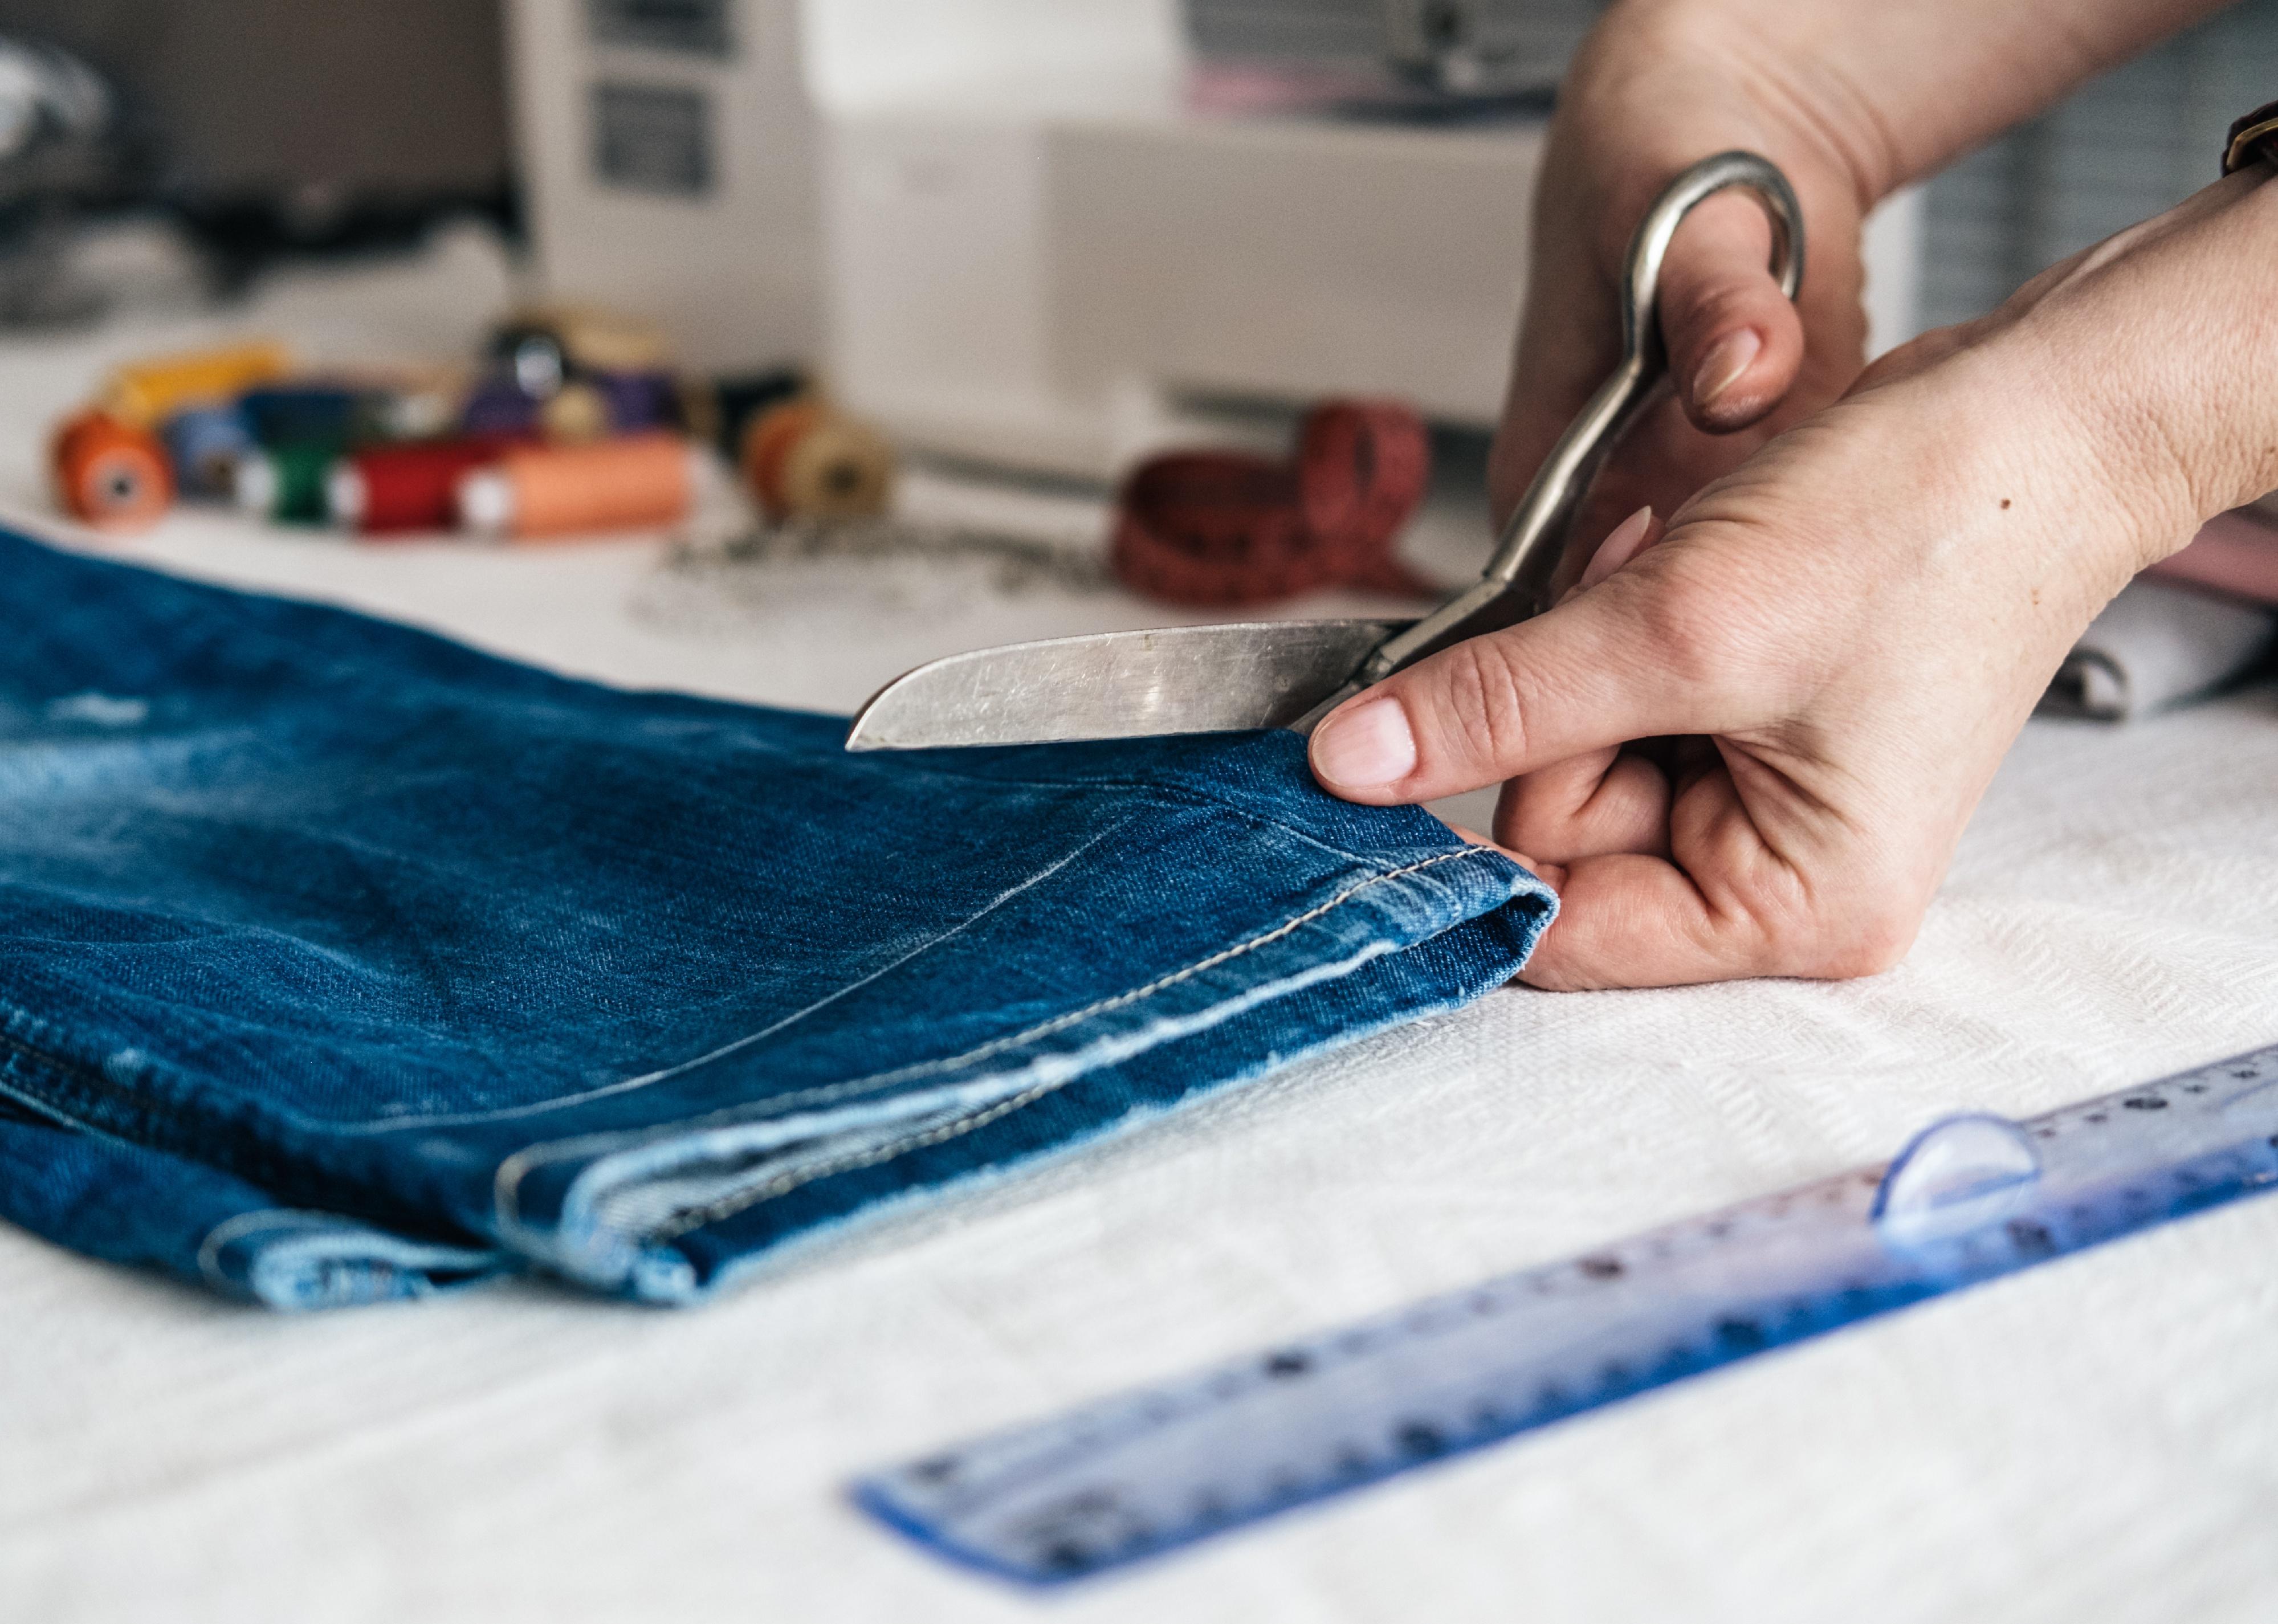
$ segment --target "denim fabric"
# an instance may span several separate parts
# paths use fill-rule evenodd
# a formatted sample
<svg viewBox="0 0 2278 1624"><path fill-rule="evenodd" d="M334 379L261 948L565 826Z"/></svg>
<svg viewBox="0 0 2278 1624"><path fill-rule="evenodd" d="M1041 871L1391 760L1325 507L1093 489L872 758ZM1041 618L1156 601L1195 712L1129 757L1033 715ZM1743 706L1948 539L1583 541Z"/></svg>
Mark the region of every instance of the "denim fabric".
<svg viewBox="0 0 2278 1624"><path fill-rule="evenodd" d="M1498 853L1465 846L1419 810L1351 807L1317 792L1288 733L965 752L848 756L838 720L571 682L358 614L203 586L0 538L0 1215L81 1250L290 1308L414 1295L506 1269L539 1269L585 1287L662 1303L695 1300L785 1240L1047 1150L1319 1048L1465 1002L1510 978L1552 914L1548 892Z"/></svg>

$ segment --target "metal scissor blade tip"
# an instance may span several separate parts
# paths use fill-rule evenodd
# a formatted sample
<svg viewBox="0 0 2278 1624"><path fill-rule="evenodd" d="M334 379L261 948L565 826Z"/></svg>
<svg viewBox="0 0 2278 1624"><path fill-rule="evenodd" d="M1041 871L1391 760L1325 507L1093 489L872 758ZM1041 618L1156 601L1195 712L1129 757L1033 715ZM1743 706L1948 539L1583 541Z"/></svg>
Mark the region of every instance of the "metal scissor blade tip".
<svg viewBox="0 0 2278 1624"><path fill-rule="evenodd" d="M947 657L917 667L888 683L857 713L845 743L850 751L998 745L1269 728L1293 725L1340 687L1401 621L1351 621L1257 622L1107 633L1008 645Z"/></svg>

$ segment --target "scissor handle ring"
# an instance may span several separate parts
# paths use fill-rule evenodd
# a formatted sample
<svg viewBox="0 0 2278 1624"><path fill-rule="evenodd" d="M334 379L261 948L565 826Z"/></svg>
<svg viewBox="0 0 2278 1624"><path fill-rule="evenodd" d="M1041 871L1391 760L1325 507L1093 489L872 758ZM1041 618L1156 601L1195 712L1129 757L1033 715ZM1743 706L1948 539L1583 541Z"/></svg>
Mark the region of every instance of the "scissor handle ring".
<svg viewBox="0 0 2278 1624"><path fill-rule="evenodd" d="M1708 157L1684 171L1660 195L1632 233L1624 279L1622 314L1624 347L1629 356L1653 362L1661 356L1647 355L1647 345L1658 350L1663 339L1657 318L1658 285L1663 265L1678 227L1693 209L1719 193L1739 187L1753 193L1764 210L1774 235L1770 271L1792 301L1800 291L1804 268L1804 237L1800 201L1784 173L1768 159L1750 152L1734 149Z"/></svg>
<svg viewBox="0 0 2278 1624"><path fill-rule="evenodd" d="M1296 725L1303 732L1342 699L1455 640L1548 609L1572 520L1600 467L1629 425L1654 398L1666 369L1666 354L1656 311L1659 277L1670 244L1683 217L1707 198L1736 186L1753 192L1764 208L1773 230L1771 272L1791 301L1800 290L1804 267L1804 232L1800 202L1782 172L1764 156L1736 149L1692 165L1670 183L1641 220L1632 239L1623 291L1622 361L1562 434L1505 523L1480 581L1378 646L1349 681Z"/></svg>

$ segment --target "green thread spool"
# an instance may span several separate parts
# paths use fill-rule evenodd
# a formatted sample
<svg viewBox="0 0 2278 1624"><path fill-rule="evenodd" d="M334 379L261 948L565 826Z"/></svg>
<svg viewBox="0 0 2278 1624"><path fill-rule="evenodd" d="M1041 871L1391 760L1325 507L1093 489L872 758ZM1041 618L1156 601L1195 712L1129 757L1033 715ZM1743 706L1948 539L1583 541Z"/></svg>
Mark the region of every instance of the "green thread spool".
<svg viewBox="0 0 2278 1624"><path fill-rule="evenodd" d="M321 526L331 522L327 480L339 452L329 446L297 445L281 446L248 455L238 463L233 482L236 504L244 512L287 524Z"/></svg>

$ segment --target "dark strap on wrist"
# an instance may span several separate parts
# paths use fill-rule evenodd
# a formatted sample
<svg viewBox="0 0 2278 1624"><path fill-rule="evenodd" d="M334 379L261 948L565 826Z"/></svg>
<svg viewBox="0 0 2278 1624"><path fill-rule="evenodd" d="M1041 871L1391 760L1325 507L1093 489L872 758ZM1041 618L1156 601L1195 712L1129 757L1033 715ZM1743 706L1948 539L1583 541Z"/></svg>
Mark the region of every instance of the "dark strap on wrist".
<svg viewBox="0 0 2278 1624"><path fill-rule="evenodd" d="M2222 164L2222 173L2226 176L2258 161L2278 164L2278 101L2270 102L2239 118L2230 126Z"/></svg>

